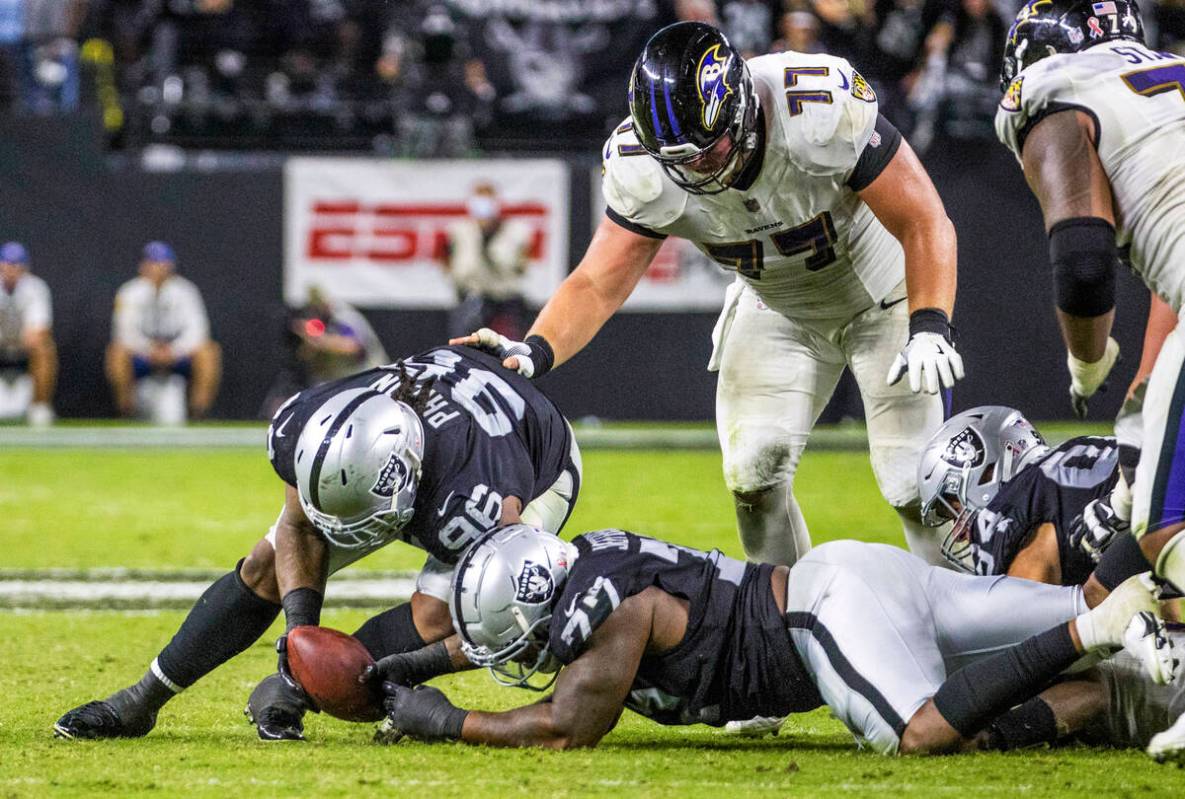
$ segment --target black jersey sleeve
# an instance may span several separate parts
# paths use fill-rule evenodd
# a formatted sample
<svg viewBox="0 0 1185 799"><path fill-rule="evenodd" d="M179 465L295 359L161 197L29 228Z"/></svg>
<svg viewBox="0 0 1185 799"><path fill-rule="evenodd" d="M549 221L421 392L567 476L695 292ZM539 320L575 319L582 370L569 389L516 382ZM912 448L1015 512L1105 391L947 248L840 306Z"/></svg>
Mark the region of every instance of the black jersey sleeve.
<svg viewBox="0 0 1185 799"><path fill-rule="evenodd" d="M869 186L886 168L900 147L902 135L889 120L882 115L878 115L874 130L873 136L860 155L856 165L848 179L847 184L854 191L861 191Z"/></svg>

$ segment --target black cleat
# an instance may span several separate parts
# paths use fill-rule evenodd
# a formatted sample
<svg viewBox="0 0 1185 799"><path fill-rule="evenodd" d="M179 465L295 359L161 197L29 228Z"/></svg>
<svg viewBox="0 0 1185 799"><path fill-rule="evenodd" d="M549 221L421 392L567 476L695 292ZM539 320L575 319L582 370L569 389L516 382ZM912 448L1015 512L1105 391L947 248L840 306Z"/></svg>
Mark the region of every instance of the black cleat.
<svg viewBox="0 0 1185 799"><path fill-rule="evenodd" d="M266 741L304 741L302 718L307 707L300 692L291 686L278 673L267 676L253 691L244 712L249 722L255 725L260 739Z"/></svg>
<svg viewBox="0 0 1185 799"><path fill-rule="evenodd" d="M145 736L155 725L156 714L152 713L136 725L125 725L115 708L107 701L92 701L66 712L53 726L55 737L69 740L82 739L133 738Z"/></svg>

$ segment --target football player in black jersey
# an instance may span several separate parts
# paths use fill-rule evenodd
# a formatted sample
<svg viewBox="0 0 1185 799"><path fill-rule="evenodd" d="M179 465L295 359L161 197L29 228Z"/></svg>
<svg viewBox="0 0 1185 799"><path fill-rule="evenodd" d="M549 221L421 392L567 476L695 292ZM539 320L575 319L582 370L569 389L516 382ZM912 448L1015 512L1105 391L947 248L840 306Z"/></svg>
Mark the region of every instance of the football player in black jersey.
<svg viewBox="0 0 1185 799"><path fill-rule="evenodd" d="M524 520L556 532L563 526L578 496L581 460L570 427L555 405L525 378L504 369L489 355L464 347L440 347L399 362L308 389L294 396L277 411L267 435L270 461L285 485L285 503L277 522L244 560L205 592L141 680L101 701L90 702L65 713L53 727L64 738L139 737L153 729L159 709L173 696L256 641L283 609L287 628L318 623L328 575L393 541L404 541L430 553L411 600L368 621L355 633L375 657L418 649L453 633L446 600L453 564L468 545L494 526ZM285 675L284 637L279 640L280 673L265 680L251 697L248 708L264 739L302 738L303 695Z"/></svg>
<svg viewBox="0 0 1185 799"><path fill-rule="evenodd" d="M982 575L1006 574L1058 585L1083 585L1088 601L1094 605L1128 577L1150 569L1132 535L1115 535L1109 540L1084 536L1083 513L1108 501L1120 477L1121 448L1114 437L1080 436L1052 448L1018 410L1001 406L981 406L953 416L930 438L919 464L918 477L925 523L934 526L954 522L941 548L949 561L960 569Z"/></svg>
<svg viewBox="0 0 1185 799"><path fill-rule="evenodd" d="M427 740L459 740L477 744L563 748L597 745L627 707L664 724L712 723L809 710L827 704L860 740L881 753L935 753L987 746L1010 748L1058 738L1060 719L1057 698L1037 694L1083 655L1127 643L1156 681L1169 682L1175 666L1146 574L1131 578L1095 609L1086 611L1080 588L962 574L930 566L899 548L851 541L830 542L812 550L793 567L748 563L613 529L583 534L570 544L525 524L491 531L463 555L454 574L450 608L462 651L472 665L488 666L501 683L529 685L538 675L558 672L550 699L497 714L456 708L438 689L415 684L433 673L417 669L427 652L388 657L378 670L403 677L383 684L391 731ZM444 641L428 648L449 649Z"/></svg>

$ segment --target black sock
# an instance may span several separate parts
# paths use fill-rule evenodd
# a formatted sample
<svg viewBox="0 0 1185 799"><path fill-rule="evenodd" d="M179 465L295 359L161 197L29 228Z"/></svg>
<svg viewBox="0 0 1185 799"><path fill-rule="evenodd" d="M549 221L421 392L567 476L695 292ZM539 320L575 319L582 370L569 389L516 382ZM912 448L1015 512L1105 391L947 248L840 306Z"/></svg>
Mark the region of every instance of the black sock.
<svg viewBox="0 0 1185 799"><path fill-rule="evenodd" d="M1094 570L1094 575L1101 585L1111 592L1129 577L1151 570L1153 566L1148 562L1135 536L1122 531L1104 552Z"/></svg>
<svg viewBox="0 0 1185 799"><path fill-rule="evenodd" d="M156 662L162 675L178 690L188 687L218 666L246 649L264 633L280 612L281 607L256 595L243 581L239 573L241 561L235 570L216 581L200 597L170 642L159 654Z"/></svg>
<svg viewBox="0 0 1185 799"><path fill-rule="evenodd" d="M1080 657L1071 637L1067 624L1062 624L991 656L972 663L951 675L940 687L933 698L937 710L964 738L971 739L992 720L1020 702L1032 697Z"/></svg>
<svg viewBox="0 0 1185 799"><path fill-rule="evenodd" d="M1056 742L1058 735L1056 717L1051 707L1041 697L1034 697L1005 713L993 721L989 729L990 734L989 745L990 749L1007 750L1025 748L1043 744Z"/></svg>
<svg viewBox="0 0 1185 799"><path fill-rule="evenodd" d="M354 634L366 647L375 661L387 655L418 650L426 645L415 626L412 618L411 603L408 602L385 611L367 620Z"/></svg>

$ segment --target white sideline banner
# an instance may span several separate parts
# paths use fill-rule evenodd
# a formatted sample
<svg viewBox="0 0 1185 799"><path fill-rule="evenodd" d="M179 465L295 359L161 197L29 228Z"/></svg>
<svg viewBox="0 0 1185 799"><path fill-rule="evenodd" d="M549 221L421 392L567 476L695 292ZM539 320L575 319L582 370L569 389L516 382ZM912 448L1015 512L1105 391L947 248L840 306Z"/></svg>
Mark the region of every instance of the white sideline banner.
<svg viewBox="0 0 1185 799"><path fill-rule="evenodd" d="M290 305L303 305L310 285L322 286L331 296L364 308L452 308L456 303L455 291L441 265L448 225L466 215L466 201L476 184L489 183L496 187L504 214L527 225L533 233L526 283L527 302L541 306L551 295L568 271L569 184L567 166L559 160L445 160L397 161L388 159L301 157L287 159L284 170L285 217L284 298Z"/></svg>
<svg viewBox="0 0 1185 799"><path fill-rule="evenodd" d="M720 311L723 303L725 289L735 278L735 272L728 271L704 254L687 240L671 236L665 240L647 271L623 306L623 311L650 312ZM599 169L592 174L590 206L593 214L593 231L603 221L606 206L601 189L601 173Z"/></svg>

